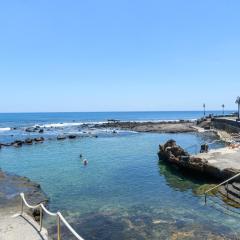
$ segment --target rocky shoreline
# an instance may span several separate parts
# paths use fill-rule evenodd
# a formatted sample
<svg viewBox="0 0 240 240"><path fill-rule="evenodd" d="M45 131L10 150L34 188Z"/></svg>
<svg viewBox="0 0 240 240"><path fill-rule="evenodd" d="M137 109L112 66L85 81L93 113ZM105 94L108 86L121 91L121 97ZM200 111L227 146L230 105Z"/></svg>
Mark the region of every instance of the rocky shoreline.
<svg viewBox="0 0 240 240"><path fill-rule="evenodd" d="M128 121L109 121L104 123L94 124L84 124L80 127L76 128L77 132L75 133L66 133L55 135L49 136L43 134L50 130L45 128L40 128L39 126L26 128L24 132L29 134L28 138L22 139L15 139L10 142L0 143L0 149L3 147L14 147L18 148L26 145L30 145L42 143L47 140L58 140L58 141L70 139L73 140L82 137L93 137L97 138L98 136L97 134L93 134L88 130L98 130L96 129L103 130L108 129L111 134L117 134L119 129L120 130L138 132L164 133L180 133L197 132L196 125L196 121L181 120L179 121L168 121L156 122L150 121L146 122ZM58 129L57 127L55 128L51 128L51 130ZM33 133L33 136L29 135ZM16 129L12 129L13 131Z"/></svg>
<svg viewBox="0 0 240 240"><path fill-rule="evenodd" d="M120 122L122 121L114 121L101 124L96 124L92 127L97 128L111 128L124 130L128 130L138 132L146 132L167 133L179 133L190 132L194 132L198 131L194 128L192 127L196 125L196 121L185 120L182 120L178 121L161 121L157 122L151 121L146 122L128 121Z"/></svg>
<svg viewBox="0 0 240 240"><path fill-rule="evenodd" d="M9 211L13 210L18 211L17 214L20 210L20 205L21 201L20 197L20 193L23 192L29 204L35 205L41 202L42 202L46 205L48 202L48 198L41 188L39 184L32 181L26 177L23 177L11 174L4 172L0 169L0 213L5 211ZM33 210L25 209L25 211L37 221L39 221L39 218L40 214L39 210Z"/></svg>

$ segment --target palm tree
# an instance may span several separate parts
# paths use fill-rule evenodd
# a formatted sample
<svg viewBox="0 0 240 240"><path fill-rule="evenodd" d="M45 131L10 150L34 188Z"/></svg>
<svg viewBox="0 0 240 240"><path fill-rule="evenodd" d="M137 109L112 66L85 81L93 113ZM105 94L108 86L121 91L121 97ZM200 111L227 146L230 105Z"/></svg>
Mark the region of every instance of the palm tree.
<svg viewBox="0 0 240 240"><path fill-rule="evenodd" d="M238 118L239 120L240 110L240 97L238 96L235 102L237 105L238 103Z"/></svg>
<svg viewBox="0 0 240 240"><path fill-rule="evenodd" d="M204 102L203 106L204 112L204 116L205 118L206 110L206 104Z"/></svg>
<svg viewBox="0 0 240 240"><path fill-rule="evenodd" d="M225 105L223 103L222 106L223 112L222 112L224 116L224 111Z"/></svg>

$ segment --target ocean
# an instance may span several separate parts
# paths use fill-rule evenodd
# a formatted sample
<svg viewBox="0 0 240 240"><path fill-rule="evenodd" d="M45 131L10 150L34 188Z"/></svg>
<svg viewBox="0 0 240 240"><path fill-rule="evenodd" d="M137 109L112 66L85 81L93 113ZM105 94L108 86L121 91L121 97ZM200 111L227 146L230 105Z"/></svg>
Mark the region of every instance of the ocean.
<svg viewBox="0 0 240 240"><path fill-rule="evenodd" d="M50 199L49 208L53 211L60 210L77 231L86 239L201 239L235 239L240 233L240 226L238 218L226 215L209 206L205 206L203 193L200 188L204 184L210 184L209 180L199 179L184 175L180 172L158 161L158 145L163 143L169 139L175 139L177 143L185 148L195 144L199 145L204 142L210 142L214 141L214 136L207 136L194 133L165 134L155 133L139 133L128 131L118 131L116 135L107 129L89 129L88 136L60 141L55 140L50 138L61 133L71 133L82 132L81 125L87 122L104 122L108 119L116 119L124 121L154 121L187 119L192 120L203 116L203 112L114 112L110 113L34 113L0 114L0 142L8 142L13 139L29 137L37 133L25 132L26 128L38 125L46 127L43 136L49 137L43 144L36 144L19 148L9 147L3 147L0 151L0 168L5 171L27 177L39 183ZM49 233L55 234L55 220L45 219L50 224ZM81 153L88 161L88 166L83 166L80 157ZM210 146L216 148L222 147L225 143L217 142ZM73 239L65 229L63 233L64 239ZM98 134L98 138L92 137L91 133ZM221 114L221 112L214 112L214 114Z"/></svg>

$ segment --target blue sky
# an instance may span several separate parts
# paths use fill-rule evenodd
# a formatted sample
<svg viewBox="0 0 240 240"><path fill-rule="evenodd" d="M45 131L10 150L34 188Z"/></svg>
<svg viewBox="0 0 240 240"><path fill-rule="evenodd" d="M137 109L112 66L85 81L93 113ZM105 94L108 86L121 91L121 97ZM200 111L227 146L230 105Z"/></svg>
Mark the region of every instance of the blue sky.
<svg viewBox="0 0 240 240"><path fill-rule="evenodd" d="M0 1L0 82L1 86L0 103L0 112L72 111L112 111L151 110L197 110L202 108L202 103L206 103L208 109L220 109L221 104L225 104L227 109L236 109L235 99L240 93L240 1L206 0L197 1L187 0L170 0L166 1L154 0L104 0L98 1L64 0L43 0L39 1L21 0Z"/></svg>

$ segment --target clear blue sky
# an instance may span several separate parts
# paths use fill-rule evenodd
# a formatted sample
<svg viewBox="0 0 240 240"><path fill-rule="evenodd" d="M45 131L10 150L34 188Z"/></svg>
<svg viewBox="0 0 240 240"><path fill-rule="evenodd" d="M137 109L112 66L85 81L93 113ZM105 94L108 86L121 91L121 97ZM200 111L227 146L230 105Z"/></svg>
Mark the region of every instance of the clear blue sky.
<svg viewBox="0 0 240 240"><path fill-rule="evenodd" d="M202 104L206 103L208 109L220 109L221 104L225 103L227 109L236 109L235 99L240 93L240 0L206 0L197 1L189 0L169 0L165 1L155 0L92 0L88 1L74 0L43 0L39 1L25 0L9 0L0 2L0 112L65 111L98 111L161 110L197 110L202 108Z"/></svg>

